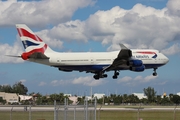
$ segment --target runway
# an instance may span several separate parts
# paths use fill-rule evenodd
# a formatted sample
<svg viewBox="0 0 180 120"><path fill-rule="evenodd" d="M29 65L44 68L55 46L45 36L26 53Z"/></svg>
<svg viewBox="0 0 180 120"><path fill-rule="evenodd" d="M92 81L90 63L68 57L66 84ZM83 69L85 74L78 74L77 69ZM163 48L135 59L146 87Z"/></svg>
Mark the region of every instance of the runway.
<svg viewBox="0 0 180 120"><path fill-rule="evenodd" d="M140 110L147 111L156 110L156 111L160 110L173 111L175 108L176 107L154 107L148 108L150 107L145 107L137 108L139 107L134 108L133 106L133 108L127 107L129 108L123 107L115 107L111 106L113 107L103 107L101 108L97 107L96 110L111 111L135 111ZM33 111L54 111L55 109L53 106L30 106L32 107L28 106L0 106L0 111L30 111L28 110ZM65 109L68 110L75 110L73 109L80 110L85 110L85 107L77 107L73 106L72 108L72 106ZM63 106L56 108L56 109L61 110L63 111L65 108L63 107L65 106ZM89 107L88 110L93 110L96 108L92 107ZM176 110L180 110L179 106L178 108L176 108Z"/></svg>

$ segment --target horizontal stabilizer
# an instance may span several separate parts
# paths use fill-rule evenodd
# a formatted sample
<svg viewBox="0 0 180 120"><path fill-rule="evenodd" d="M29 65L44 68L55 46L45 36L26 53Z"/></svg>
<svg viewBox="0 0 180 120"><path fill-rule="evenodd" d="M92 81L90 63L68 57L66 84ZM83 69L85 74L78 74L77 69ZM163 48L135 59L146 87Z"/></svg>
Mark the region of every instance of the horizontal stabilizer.
<svg viewBox="0 0 180 120"><path fill-rule="evenodd" d="M6 55L4 56L12 57L21 58L21 56L10 55Z"/></svg>
<svg viewBox="0 0 180 120"><path fill-rule="evenodd" d="M32 54L27 58L40 59L48 59L50 58L40 52L36 52Z"/></svg>

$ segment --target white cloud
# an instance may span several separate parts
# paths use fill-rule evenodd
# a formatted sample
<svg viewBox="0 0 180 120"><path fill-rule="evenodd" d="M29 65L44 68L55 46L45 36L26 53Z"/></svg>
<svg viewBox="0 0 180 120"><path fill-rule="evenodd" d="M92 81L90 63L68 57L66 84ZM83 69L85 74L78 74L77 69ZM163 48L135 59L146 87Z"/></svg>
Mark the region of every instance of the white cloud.
<svg viewBox="0 0 180 120"><path fill-rule="evenodd" d="M180 4L180 1L178 0L169 0L167 4L168 11L167 9L167 11L168 15L172 16L170 15L175 16L176 16L180 17L180 6L179 8Z"/></svg>
<svg viewBox="0 0 180 120"><path fill-rule="evenodd" d="M134 86L138 84L146 83L150 82L154 80L156 80L157 76L153 76L151 75L149 76L144 77L142 76L137 76L134 78L127 76L124 77L118 80L117 81L118 84L133 85Z"/></svg>
<svg viewBox="0 0 180 120"><path fill-rule="evenodd" d="M51 24L55 25L55 24L64 22L70 20L73 15L74 12L79 8L81 8L92 5L96 2L92 0L73 0L73 3L72 0L51 0L31 1L32 2L25 1L9 0L7 1L0 1L1 6L0 9L0 15L1 13L0 22L0 26L11 25L13 25L17 23L25 23L29 25L36 26L43 26Z"/></svg>
<svg viewBox="0 0 180 120"><path fill-rule="evenodd" d="M168 81L164 81L164 82L157 83L157 85L164 85L168 83Z"/></svg>
<svg viewBox="0 0 180 120"><path fill-rule="evenodd" d="M5 56L7 55L20 56L22 54L23 50L22 51L22 46L20 46L18 42L15 42L13 46L11 46L8 44L1 44L0 42L0 63L20 63L24 61L20 58Z"/></svg>
<svg viewBox="0 0 180 120"><path fill-rule="evenodd" d="M99 80L95 80L91 77L93 76L86 76L88 77L83 77L75 78L72 82L72 84L81 84L87 86L98 86L106 83L106 81L101 79Z"/></svg>
<svg viewBox="0 0 180 120"><path fill-rule="evenodd" d="M47 85L47 83L42 81L42 82L39 83L39 86L43 86Z"/></svg>
<svg viewBox="0 0 180 120"><path fill-rule="evenodd" d="M76 85L74 84L78 85L91 86L97 86L107 83L107 81L101 79L99 80L94 80L92 76L87 76L85 77L81 77L75 78L71 80L54 80L50 82L50 85L55 86L70 85ZM40 83L44 85L44 82L42 82Z"/></svg>
<svg viewBox="0 0 180 120"><path fill-rule="evenodd" d="M51 47L62 48L63 42L61 40L57 40L55 37L53 40L53 37L48 36L48 32L50 31L47 30L43 30L35 33L36 34L46 43Z"/></svg>
<svg viewBox="0 0 180 120"><path fill-rule="evenodd" d="M23 84L28 80L23 79L19 81L23 83Z"/></svg>
<svg viewBox="0 0 180 120"><path fill-rule="evenodd" d="M70 83L70 80L53 80L53 82L52 80L50 84L53 86L57 86L66 85Z"/></svg>
<svg viewBox="0 0 180 120"><path fill-rule="evenodd" d="M154 48L160 50L166 49L169 43L175 44L179 42L180 38L180 28L179 26L180 22L180 18L178 13L179 8L173 7L175 3L180 4L180 1L176 1L174 4L162 9L156 9L152 7L148 7L141 4L136 4L132 9L128 10L123 9L118 6L112 8L112 9L105 11L100 10L95 13L90 15L88 19L84 21L76 20L58 24L58 25L51 29L47 32L49 38L60 40L63 42L73 40L86 42L90 40L100 41L103 45L110 45L107 50L110 51L120 49L118 45L120 43L124 43L131 48ZM167 13L172 6L174 12L176 10L176 16L170 16L171 12ZM174 1L171 0L167 3L169 4Z"/></svg>
<svg viewBox="0 0 180 120"><path fill-rule="evenodd" d="M122 78L118 80L117 79L117 83L127 82L132 81L132 78L128 76L126 76Z"/></svg>
<svg viewBox="0 0 180 120"><path fill-rule="evenodd" d="M3 7L0 8L0 12L1 14L0 21L8 22L5 24L0 22L0 25L10 25L17 21L21 22L25 20L19 20L20 18L29 19L29 17L34 19L22 23L26 23L29 25L37 26L41 26L54 23L56 25L50 29L46 29L36 32L50 47L63 48L63 43L69 41L75 41L86 42L89 40L93 40L98 41L102 43L102 45L110 45L107 49L109 51L116 50L120 50L119 43L123 43L130 48L154 48L159 50L168 55L178 54L180 51L179 45L180 35L180 30L179 23L180 25L179 9L178 5L180 4L180 0L169 0L166 7L162 9L157 9L140 4L136 4L132 9L126 10L118 6L116 6L109 10L104 11L100 10L95 13L90 15L89 18L83 21L79 20L70 20L74 12L80 7L85 7L93 4L95 2L91 0L76 0L76 2L61 0L52 0L52 2L49 0L43 0L45 1L34 2L23 2L11 1L1 2ZM0 55L3 54L1 49L6 49L5 51L10 51L6 48L8 48L15 51L21 47L11 46L4 44L0 44ZM0 60L1 64L2 63L12 62L13 59L8 58L6 59L4 58ZM4 20L7 16L10 17L7 21ZM19 14L23 17L13 17L14 15L19 16ZM170 44L173 45L169 48L166 48ZM51 7L54 5L53 9L46 9ZM14 60L17 62L23 62L18 60ZM16 8L21 8L21 10L15 9ZM41 15L44 16L43 21ZM29 8L29 10L25 9Z"/></svg>
<svg viewBox="0 0 180 120"><path fill-rule="evenodd" d="M149 75L151 76L146 76L142 82L149 82L156 79L158 76Z"/></svg>
<svg viewBox="0 0 180 120"><path fill-rule="evenodd" d="M179 53L180 53L180 45L177 43L173 45L168 48L161 51L163 54L168 55L173 55Z"/></svg>
<svg viewBox="0 0 180 120"><path fill-rule="evenodd" d="M138 76L134 78L134 80L140 82L140 83L144 83L149 82L156 79L158 76L157 76L149 75L151 76L147 76L143 78L142 76Z"/></svg>

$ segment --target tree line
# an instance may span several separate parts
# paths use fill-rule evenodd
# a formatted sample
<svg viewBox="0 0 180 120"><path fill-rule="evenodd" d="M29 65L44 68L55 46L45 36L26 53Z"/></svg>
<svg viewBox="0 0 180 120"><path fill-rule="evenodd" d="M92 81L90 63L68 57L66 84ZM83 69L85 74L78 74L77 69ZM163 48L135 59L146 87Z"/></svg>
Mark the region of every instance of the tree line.
<svg viewBox="0 0 180 120"><path fill-rule="evenodd" d="M97 100L97 103L100 104L104 104L104 103L120 105L121 104L130 104L128 103L137 104L139 103L148 104L165 105L180 104L180 96L178 95L173 94L169 94L169 96L164 95L162 98L162 95L157 95L157 92L152 88L153 87L143 88L144 94L147 98L140 99L136 96L133 94L128 95L128 94L119 95L115 94L111 94L110 96L104 96L104 97ZM54 100L55 100L59 103L63 104L64 103L64 99L66 98L68 99L68 96L64 96L64 94L62 93L57 94L53 94L46 96L43 95L39 93L33 93L35 92L31 93L28 95L32 95L36 94L36 99L33 104L39 104L37 105L43 104L45 105L54 104ZM18 82L11 86L9 85L0 85L0 92L13 93L19 94L22 95L27 95L28 89L22 82ZM79 104L83 104L84 102L85 96L81 97L78 97L78 102ZM32 102L27 101L23 101L23 104L32 104ZM68 103L70 104L73 102L69 100L68 101ZM3 101L1 97L0 100L1 101ZM91 100L88 101L91 102Z"/></svg>
<svg viewBox="0 0 180 120"><path fill-rule="evenodd" d="M22 95L26 95L28 91L28 88L24 85L23 84L21 81L20 82L16 82L15 84L11 86L12 85L0 85L0 92L12 93L16 93Z"/></svg>

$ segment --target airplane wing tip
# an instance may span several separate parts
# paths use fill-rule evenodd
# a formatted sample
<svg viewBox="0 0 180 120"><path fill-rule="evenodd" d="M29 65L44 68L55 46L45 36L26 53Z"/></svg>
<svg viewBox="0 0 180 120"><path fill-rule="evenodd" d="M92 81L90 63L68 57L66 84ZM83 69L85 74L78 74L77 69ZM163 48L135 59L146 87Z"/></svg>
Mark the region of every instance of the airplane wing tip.
<svg viewBox="0 0 180 120"><path fill-rule="evenodd" d="M120 43L119 44L122 50L123 49L128 49L124 44Z"/></svg>

